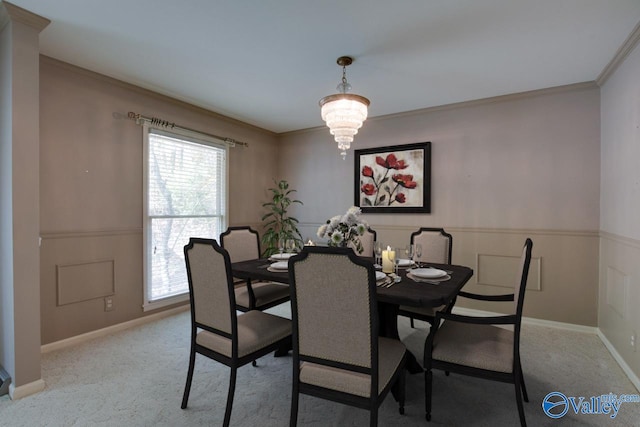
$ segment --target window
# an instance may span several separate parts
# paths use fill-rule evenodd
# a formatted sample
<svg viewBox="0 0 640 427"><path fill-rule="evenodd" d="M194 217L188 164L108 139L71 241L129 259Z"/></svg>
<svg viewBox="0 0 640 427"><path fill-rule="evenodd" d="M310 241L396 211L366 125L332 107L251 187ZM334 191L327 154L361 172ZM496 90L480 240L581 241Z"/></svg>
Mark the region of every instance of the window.
<svg viewBox="0 0 640 427"><path fill-rule="evenodd" d="M144 261L144 287L145 293L144 310L156 308L188 299L188 285L183 250L190 237L218 238L226 223L227 175L227 149L226 145L173 133L145 127L145 152Z"/></svg>

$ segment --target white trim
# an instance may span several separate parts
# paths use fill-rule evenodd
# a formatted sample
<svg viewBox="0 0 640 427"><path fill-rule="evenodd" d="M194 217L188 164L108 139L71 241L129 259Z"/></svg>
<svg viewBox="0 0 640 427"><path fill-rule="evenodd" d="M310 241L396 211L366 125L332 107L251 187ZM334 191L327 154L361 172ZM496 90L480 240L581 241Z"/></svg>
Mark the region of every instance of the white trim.
<svg viewBox="0 0 640 427"><path fill-rule="evenodd" d="M142 220L143 248L143 311L150 310L146 307L150 304L149 299L149 288L151 285L148 256L148 253L150 245L150 235L147 222L149 209L148 204L148 191L149 187L148 183L149 165L149 126L143 124L142 128L143 146L143 216Z"/></svg>
<svg viewBox="0 0 640 427"><path fill-rule="evenodd" d="M28 396L34 394L38 393L44 390L46 385L44 379L40 379L35 381L21 386L15 387L13 383L9 385L9 395L12 400L17 400Z"/></svg>
<svg viewBox="0 0 640 427"><path fill-rule="evenodd" d="M450 233L480 233L493 234L498 233L502 234L523 235L557 236L568 237L587 237L598 238L601 236L601 232L597 230L575 230L569 229L561 230L541 229L499 228L463 227L451 226L444 224L443 227ZM416 227L412 225L400 225L378 224L369 221L370 226L379 233L380 230L395 231L415 231ZM325 223L309 222L299 222L298 227L305 227L316 229Z"/></svg>
<svg viewBox="0 0 640 427"><path fill-rule="evenodd" d="M429 113L480 106L495 103L517 101L523 99L569 92L593 89L599 87L594 80L584 82L546 88L491 97L436 106L379 116L369 117L367 122L414 116ZM316 126L314 127L284 132L277 134L281 137L304 134L327 128L324 126Z"/></svg>
<svg viewBox="0 0 640 427"><path fill-rule="evenodd" d="M585 333L596 334L599 328L582 325L546 320L526 317L522 316L522 323L524 324L540 326ZM505 313L492 312L460 307L454 307L453 312L457 314L473 316L497 316L502 315Z"/></svg>
<svg viewBox="0 0 640 427"><path fill-rule="evenodd" d="M605 231L601 231L600 234L601 239L605 239L611 241L636 249L640 249L640 240L611 233Z"/></svg>
<svg viewBox="0 0 640 427"><path fill-rule="evenodd" d="M51 22L50 20L6 1L3 1L0 5L0 31L11 20L24 24L34 29L39 33L47 27Z"/></svg>
<svg viewBox="0 0 640 427"><path fill-rule="evenodd" d="M598 329L597 327L575 324L553 321L541 319L524 317L522 318L523 324L542 326L553 328L584 333L595 334L597 333Z"/></svg>
<svg viewBox="0 0 640 427"><path fill-rule="evenodd" d="M41 346L41 353L46 353L70 347L98 338L113 334L114 333L155 321L180 313L189 309L189 305L188 304L152 314L125 322L100 329L58 341Z"/></svg>
<svg viewBox="0 0 640 427"><path fill-rule="evenodd" d="M164 307L181 302L188 301L188 287L185 287L184 293L157 300L151 300L151 260L149 252L152 244L152 236L150 225L152 220L158 218L210 218L219 220L221 232L227 228L229 208L229 144L216 142L216 139L206 134L200 134L195 131L180 129L164 130L143 119L142 127L143 147L143 216L142 220L143 250L143 303L142 308L144 312ZM221 186L224 192L224 200L220 200L219 204L224 205L218 215L177 215L159 215L153 216L149 215L149 163L150 135L158 135L216 149L222 151L224 171L220 174Z"/></svg>
<svg viewBox="0 0 640 427"><path fill-rule="evenodd" d="M189 302L189 295L188 290L184 293L164 298L158 300L150 301L145 302L142 306L144 312L150 311L158 309L179 303L185 302Z"/></svg>
<svg viewBox="0 0 640 427"><path fill-rule="evenodd" d="M608 79L618 68L625 60L632 51L633 51L640 41L640 23L638 23L624 42L617 51L609 63L605 67L596 79L598 86L602 87Z"/></svg>
<svg viewBox="0 0 640 427"><path fill-rule="evenodd" d="M637 390L640 391L640 379L617 351L615 347L610 342L598 327L591 327L583 325L572 324L547 320L523 317L522 320L523 324L535 325L558 329L594 334L598 336L607 349ZM453 311L455 314L475 316L493 316L503 314L479 310L460 307L454 307Z"/></svg>
<svg viewBox="0 0 640 427"><path fill-rule="evenodd" d="M597 332L598 336L614 358L621 368L638 391L640 391L640 380L630 367L624 360L614 347L598 327Z"/></svg>

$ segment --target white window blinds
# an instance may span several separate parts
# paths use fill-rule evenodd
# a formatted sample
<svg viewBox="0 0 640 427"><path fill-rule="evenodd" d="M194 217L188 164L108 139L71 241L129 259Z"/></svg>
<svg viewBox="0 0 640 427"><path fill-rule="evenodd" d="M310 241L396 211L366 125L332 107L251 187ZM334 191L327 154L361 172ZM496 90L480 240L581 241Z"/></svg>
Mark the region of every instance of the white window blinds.
<svg viewBox="0 0 640 427"><path fill-rule="evenodd" d="M218 238L226 223L227 176L227 149L225 145L218 145L150 128L147 133L146 167L145 240L145 308L160 300L189 293L183 250L190 237Z"/></svg>

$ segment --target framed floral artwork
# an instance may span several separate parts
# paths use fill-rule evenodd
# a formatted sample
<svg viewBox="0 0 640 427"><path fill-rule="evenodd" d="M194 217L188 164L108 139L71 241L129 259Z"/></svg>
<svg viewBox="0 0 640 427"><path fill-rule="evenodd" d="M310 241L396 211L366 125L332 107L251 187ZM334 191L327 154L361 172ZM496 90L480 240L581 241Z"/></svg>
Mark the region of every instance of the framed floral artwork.
<svg viewBox="0 0 640 427"><path fill-rule="evenodd" d="M430 213L431 155L431 142L425 142L412 144L355 150L355 205L360 207L363 213Z"/></svg>

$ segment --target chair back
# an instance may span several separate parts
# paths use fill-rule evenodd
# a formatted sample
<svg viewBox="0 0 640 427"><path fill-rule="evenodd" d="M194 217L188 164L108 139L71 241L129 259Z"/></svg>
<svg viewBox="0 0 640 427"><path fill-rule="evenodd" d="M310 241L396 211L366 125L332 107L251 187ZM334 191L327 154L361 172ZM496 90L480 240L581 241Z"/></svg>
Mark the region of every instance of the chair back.
<svg viewBox="0 0 640 427"><path fill-rule="evenodd" d="M337 362L372 369L374 348L377 358L377 306L375 302L375 272L372 264L361 259L349 248L305 247L300 253L289 260L289 269L293 326L294 358L301 360L312 360L316 363L323 361Z"/></svg>
<svg viewBox="0 0 640 427"><path fill-rule="evenodd" d="M351 247L356 253L358 255L362 257L367 257L371 258L374 257L374 246L376 239L377 234L374 230L369 228L365 231L363 235L359 237L363 250L361 253L358 253L355 246L352 242L349 242L348 247Z"/></svg>
<svg viewBox="0 0 640 427"><path fill-rule="evenodd" d="M518 275L516 276L516 280L514 292L514 309L518 317L522 317L523 304L531 258L532 248L533 243L531 239L527 238L523 247L520 262Z"/></svg>
<svg viewBox="0 0 640 427"><path fill-rule="evenodd" d="M220 235L220 239L221 245L229 254L231 262L237 262L254 259L258 259L260 256L259 233L247 226L236 226L234 227L230 227Z"/></svg>
<svg viewBox="0 0 640 427"><path fill-rule="evenodd" d="M232 283L230 279L231 275L229 255L214 239L190 238L189 244L184 247L184 251L190 295L192 321L198 327L215 332L220 331L226 334L235 335L236 311L230 307L235 307L235 297Z"/></svg>
<svg viewBox="0 0 640 427"><path fill-rule="evenodd" d="M424 262L428 262L444 264L451 264L452 250L452 235L448 233L442 228L426 228L424 227L411 234L411 244L420 244L422 247L422 255L419 257L414 257L415 261Z"/></svg>

